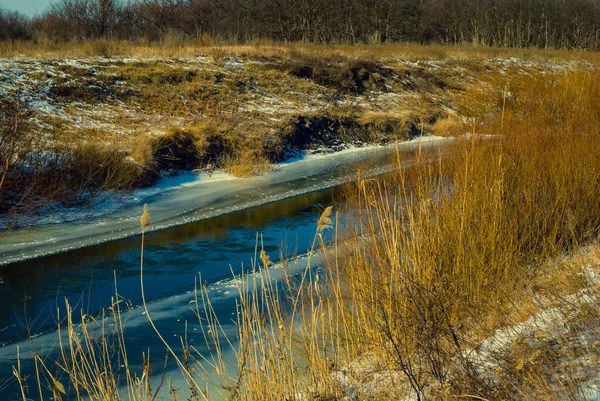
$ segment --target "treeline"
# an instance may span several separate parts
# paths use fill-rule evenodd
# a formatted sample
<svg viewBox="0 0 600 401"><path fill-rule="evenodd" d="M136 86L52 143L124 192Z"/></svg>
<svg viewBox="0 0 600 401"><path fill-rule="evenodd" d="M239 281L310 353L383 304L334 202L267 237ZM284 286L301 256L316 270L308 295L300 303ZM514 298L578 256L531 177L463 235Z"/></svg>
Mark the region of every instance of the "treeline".
<svg viewBox="0 0 600 401"><path fill-rule="evenodd" d="M0 9L0 40L27 40L32 38L32 32L29 19L17 12L8 12Z"/></svg>
<svg viewBox="0 0 600 401"><path fill-rule="evenodd" d="M260 39L325 43L379 43L405 41L424 43L472 43L481 45L511 47L600 48L600 0L136 0L59 0L39 17L28 19L16 13L0 12L0 39L24 39L62 41L104 38L112 39L157 41L162 40L182 41L204 37L241 41Z"/></svg>

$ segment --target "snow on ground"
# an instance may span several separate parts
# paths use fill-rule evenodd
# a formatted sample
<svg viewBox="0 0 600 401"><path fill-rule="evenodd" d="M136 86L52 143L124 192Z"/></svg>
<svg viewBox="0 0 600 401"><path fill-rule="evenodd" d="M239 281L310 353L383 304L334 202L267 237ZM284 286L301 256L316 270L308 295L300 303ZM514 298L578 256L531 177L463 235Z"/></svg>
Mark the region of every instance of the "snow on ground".
<svg viewBox="0 0 600 401"><path fill-rule="evenodd" d="M236 180L239 179L222 171L216 171L212 173L201 171L185 171L178 174L162 176L154 186L133 191L129 193L120 193L105 191L97 195L89 206L66 207L51 205L43 209L38 209L35 215L29 216L19 216L17 221L12 221L9 215L0 225L0 230L6 230L9 226L13 228L15 223L23 227L40 226L54 224L62 224L100 217L108 215L127 205L134 204L139 204L151 198L166 192L203 185L210 183ZM50 238L47 240L54 240L57 238Z"/></svg>
<svg viewBox="0 0 600 401"><path fill-rule="evenodd" d="M211 174L204 172L189 172L161 179L155 186L124 195L104 194L91 208L51 209L32 220L32 227L6 234L0 246L0 264L89 245L137 234L139 230L139 216L143 203L149 203L153 229L159 229L261 204L336 185L353 178L341 174L355 163L373 160L395 152L394 147L369 145L362 147L352 146L332 154L327 148L298 156L274 167L274 171L263 176L241 180L220 171ZM47 119L60 119L72 129L98 129L118 136L162 133L167 121L152 113L146 113L134 105L116 100L109 104L62 103L50 96L50 87L58 80L68 81L73 78L60 68L66 66L96 74L102 69L108 71L117 67L115 63L125 64L164 61L158 58L129 57L117 59L95 58L79 58L56 60L0 59L0 99L13 98L18 94L25 105L34 112L31 122L39 128L40 135L50 135L52 129ZM269 114L314 112L328 107L329 102L320 94L309 102L301 93L294 97L302 102L266 91L241 106L239 110ZM504 328L481 344L481 354L508 347L517 334L532 328L554 330L564 322L565 313L557 309L545 309L522 324ZM395 93L376 92L370 98L336 99L340 105L358 106L368 110L397 109L419 99L413 92ZM582 67L581 63L553 63L506 58L484 60L504 75L516 69L524 74L534 71L567 71ZM220 67L212 57L199 57L166 60L170 65L184 68L205 69L233 74L243 70L254 63L243 59L229 58ZM189 309L190 293L153 304L151 312L155 320L164 321L178 315L177 310ZM211 288L216 304L230 302L235 297L236 281L215 283ZM411 68L422 68L437 72L452 64L452 60L442 62L397 60L398 64ZM142 327L146 336L147 322L140 309L135 309L128 320L129 330ZM444 141L436 137L425 137L400 146L404 150L411 150L418 146L429 146ZM584 396L590 400L600 400L597 391L600 385L600 377L589 379ZM366 372L374 362L366 356L351 369ZM374 375L370 385L374 388L398 379ZM125 128L114 121L122 115L137 123ZM350 392L354 391L348 377L340 373L339 380L346 384ZM184 124L187 120L170 116L168 124ZM373 168L374 174L390 170L378 163ZM464 67L456 66L459 71L466 72Z"/></svg>
<svg viewBox="0 0 600 401"><path fill-rule="evenodd" d="M20 226L38 226L74 222L92 218L96 218L108 215L128 205L142 204L152 198L173 191L197 188L207 184L233 182L243 180L221 170L210 172L198 170L163 175L154 186L133 191L129 193L104 192L98 195L91 205L70 208L51 206L38 211L35 216L20 216L18 222ZM344 149L335 152L328 148L321 148L304 153L300 153L280 163L272 165L272 171L276 172L283 167L297 164L310 163L320 160L333 159L358 153L375 152L380 149L385 152L389 145L366 145L362 146L350 145ZM428 144L434 142L444 142L447 138L428 136L405 143L413 143ZM0 229L7 229L9 221L0 222Z"/></svg>
<svg viewBox="0 0 600 401"><path fill-rule="evenodd" d="M216 172L211 175L204 173L189 173L178 176L165 178L155 187L137 191L130 195L115 199L108 196L93 208L91 216L88 209L55 210L48 216L36 218L30 226L7 232L0 243L0 265L97 244L109 241L139 235L139 218L144 203L149 205L151 222L149 230L158 230L188 223L336 186L355 179L355 170L360 167L367 167L363 172L365 176L385 173L395 168L389 159L397 150L401 153L406 153L406 161L410 160L412 151L420 147L437 148L448 139L433 137L426 137L415 140L387 146L368 146L361 148L350 148L338 153L326 153L310 155L305 159L278 165L270 172L261 176L242 179L236 179L222 172Z"/></svg>
<svg viewBox="0 0 600 401"><path fill-rule="evenodd" d="M300 152L296 155L291 157L280 163L273 165L274 167L288 165L292 163L303 162L310 162L316 160L337 157L335 156L346 155L357 152L371 151L386 147L386 145L381 145L369 144L364 146L350 145L343 149L338 151L333 151L329 148L324 147L306 152ZM442 139L439 137L432 136L430 137L426 137L419 139L423 144L431 139Z"/></svg>
<svg viewBox="0 0 600 401"><path fill-rule="evenodd" d="M19 93L24 104L34 112L31 122L38 127L40 133L50 134L50 124L60 120L63 128L69 130L94 129L103 131L119 136L162 133L166 126L190 123L198 114L182 116L162 115L146 108L134 100L126 102L112 95L122 90L136 89L134 84L123 81L111 82L106 80L119 66L149 63L165 63L173 68L204 71L236 79L250 79L254 86L248 98L239 104L238 110L250 113L257 113L275 118L282 114L304 114L327 110L332 102L375 111L398 111L398 107L409 109L424 96L435 100L435 93L424 95L410 90L374 93L366 98L359 96L339 96L333 92L324 97L324 88L314 85L305 92L288 91L279 93L282 88L276 89L254 84L252 79L253 67L262 63L253 59L230 58L221 63L209 56L186 57L167 59L156 57L129 56L120 58L91 57L85 58L43 59L20 58L0 59L0 98L14 98ZM489 58L482 61L492 68L505 74L516 69L523 73L571 70L575 68L594 68L583 62L555 62L509 58ZM442 61L423 60L417 61L398 59L391 64L397 69L408 68L428 71L434 74L445 69L458 69L464 82L473 82L473 74L460 65L461 59L451 57ZM113 94L104 99L88 104L52 95L50 91L58 85L75 86ZM409 75L401 79L409 84L422 78ZM122 124L118 119L133 120L136 124Z"/></svg>
<svg viewBox="0 0 600 401"><path fill-rule="evenodd" d="M238 180L241 179L220 170L209 172L198 170L186 171L170 176L163 176L156 184L151 187L134 191L129 197L135 201L142 201L162 193L179 189L193 187L209 183Z"/></svg>
<svg viewBox="0 0 600 401"><path fill-rule="evenodd" d="M564 390L573 392L574 399L585 401L600 401L600 370L598 370L598 337L600 327L594 318L600 301L600 264L597 258L598 247L588 246L553 262L558 270L565 271L563 264L574 266L583 279L586 287L572 294L546 299L542 295L535 293L533 301L539 309L524 321L499 328L490 336L482 341L474 348L464 351L463 360L468 360L481 376L491 383L496 383L507 354L510 354L516 343L532 341L531 354L544 353L543 348L535 348L536 342L541 340L539 347L550 346L559 356L555 359L549 358L543 360L543 364L551 363L552 375L557 377L560 381L554 384L558 388L557 394ZM389 369L387 360L382 356L367 352L332 374L332 378L336 380L347 395L346 400L369 399L390 399L388 394L383 398L378 395L391 389L396 389L395 400L412 401L417 399L415 395L404 395L412 392L406 379L401 372ZM595 311L582 317L579 313L587 308L591 308ZM537 383L541 386L553 382L551 377L548 383ZM438 384L433 383L434 390Z"/></svg>
<svg viewBox="0 0 600 401"><path fill-rule="evenodd" d="M538 310L525 321L500 328L492 335L480 343L477 348L465 353L465 357L473 361L481 374L492 381L497 380L497 375L506 355L511 354L516 344L524 342L531 347L531 353L544 352L542 347L551 347L556 353L557 357L552 362L551 369L557 380L556 386L571 386L570 391L578 392L577 399L586 400L600 400L600 372L598 368L598 336L600 327L594 317L598 314L599 296L598 273L600 266L593 256L594 246L579 249L574 257L570 255L562 259L575 265L578 270L578 275L584 279L585 288L568 295L554 295L547 299L544 295L535 294L533 303L539 304ZM551 362L544 360L545 365Z"/></svg>

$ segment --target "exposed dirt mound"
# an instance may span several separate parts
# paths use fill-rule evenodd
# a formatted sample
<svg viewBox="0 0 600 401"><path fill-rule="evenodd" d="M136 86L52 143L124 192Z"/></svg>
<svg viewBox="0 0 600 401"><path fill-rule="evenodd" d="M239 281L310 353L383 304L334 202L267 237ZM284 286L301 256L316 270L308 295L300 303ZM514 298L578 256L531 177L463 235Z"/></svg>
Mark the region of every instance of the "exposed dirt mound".
<svg viewBox="0 0 600 401"><path fill-rule="evenodd" d="M386 143L393 140L404 140L416 137L422 134L424 127L419 127L418 121L420 120L420 116L414 115L402 116L397 114L381 112L366 113L357 120L361 126L370 133L370 142Z"/></svg>
<svg viewBox="0 0 600 401"><path fill-rule="evenodd" d="M438 89L447 90L445 89L462 90L464 86L451 74L446 71L438 71L435 73L429 71L422 67L413 68L405 69L399 72L398 78L403 89L410 91L426 91L431 92Z"/></svg>
<svg viewBox="0 0 600 401"><path fill-rule="evenodd" d="M208 165L217 166L221 164L221 158L225 155L231 152L231 146L224 137L216 133L207 134L203 139L201 153L199 156L199 166L203 167Z"/></svg>
<svg viewBox="0 0 600 401"><path fill-rule="evenodd" d="M361 94L368 90L386 91L387 88L385 84L386 80L394 77L395 72L390 69L373 62L364 60L353 60L341 62L336 60L304 60L300 59L283 62L281 67L289 71L290 75L300 78L312 80L318 84L347 93Z"/></svg>
<svg viewBox="0 0 600 401"><path fill-rule="evenodd" d="M49 88L49 95L53 98L59 100L65 100L82 102L87 103L93 103L106 101L114 96L114 92L108 87L103 87L91 84L87 85L88 84L57 84Z"/></svg>
<svg viewBox="0 0 600 401"><path fill-rule="evenodd" d="M340 150L347 145L361 145L367 143L385 143L395 140L404 140L419 136L424 133L425 125L429 125L429 120L420 126L418 122L421 117L414 115L405 116L389 113L371 113L360 116L345 116L341 117L328 115L304 116L299 116L291 120L287 129L282 138L284 155L290 152L322 148L326 148L333 151Z"/></svg>
<svg viewBox="0 0 600 401"><path fill-rule="evenodd" d="M365 130L363 130L356 120L349 118L338 118L325 115L323 116L300 116L292 121L289 133L284 137L285 147L288 151L299 150L314 149L320 147L325 147L334 149L341 146L345 143L352 143L363 142L367 139Z"/></svg>

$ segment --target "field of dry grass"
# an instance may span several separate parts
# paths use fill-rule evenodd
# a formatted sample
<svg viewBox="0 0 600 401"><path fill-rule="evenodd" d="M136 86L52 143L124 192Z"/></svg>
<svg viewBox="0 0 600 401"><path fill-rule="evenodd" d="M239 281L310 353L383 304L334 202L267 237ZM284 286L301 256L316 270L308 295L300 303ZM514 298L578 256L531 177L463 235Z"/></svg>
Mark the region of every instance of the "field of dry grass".
<svg viewBox="0 0 600 401"><path fill-rule="evenodd" d="M229 41L205 40L189 41L185 43L137 42L97 40L81 42L55 42L8 41L0 42L0 57L28 57L42 59L82 57L119 57L135 55L143 57L167 57L174 58L194 56L201 54L220 56L250 57L254 56L275 57L294 51L304 51L319 55L349 56L354 57L367 56L380 61L395 59L399 56L410 59L431 59L438 60L450 57L485 57L489 58L512 57L529 60L588 61L595 63L599 57L597 52L528 48L507 48L476 46L471 44L459 45L422 45L410 43L391 43L379 45L367 44L325 44L295 43L285 44L263 40L258 40L252 43L237 44Z"/></svg>
<svg viewBox="0 0 600 401"><path fill-rule="evenodd" d="M258 43L244 46L194 43L183 46L100 41L75 44L0 43L0 94L2 101L2 160L6 161L1 213L22 213L37 206L66 199L68 204L86 204L101 190L121 190L150 185L162 174L171 170L220 167L237 176L256 175L268 170L273 163L309 149L330 151L353 145L390 142L425 134L462 136L464 121L483 112L462 106L461 98L475 99L490 94L492 85L532 75L559 75L565 71L593 69L597 61L595 53L407 45L357 46ZM41 187L40 182L52 183Z"/></svg>
<svg viewBox="0 0 600 401"><path fill-rule="evenodd" d="M290 275L277 286L270 277L270 261L261 254L263 275L241 281L237 335L225 335L203 289L198 289L199 328L210 327L205 339L216 349L212 355L197 355L192 348L177 357L194 399L206 399L203 377L216 371L221 398L231 400L542 400L592 400L599 395L600 325L598 236L600 227L600 157L600 76L586 55L573 54L574 61L555 62L538 53L527 61L500 57L494 50L433 49L413 60L392 54L401 47L374 48L372 60L359 64L371 75L359 86L347 86L343 75L358 61L346 58L336 64L328 56L310 54L310 64L297 55L269 66L261 64L246 68L276 75L292 85L305 85L320 94L334 93L341 99L360 98L358 117L345 108L336 124L348 118L379 133L406 129L400 104L384 109L385 96L417 98L416 105L433 98L437 107L445 106L445 116L416 123L417 132L460 135L445 158L400 171L385 179L360 180L348 190L347 219L339 222L333 210L327 209L318 223L314 249L324 256L319 270L309 263L296 281ZM126 377L130 399L152 400L148 385L149 372L114 371L104 354L109 347L105 339L83 342L70 334L59 368L68 387L77 389L77 399L105 400L122 399L114 390L119 377ZM218 123L179 130L171 129L167 135L193 137L192 145L199 151L205 147L205 129L222 136L234 135ZM225 336L234 344L238 367L229 371L221 355L226 346ZM267 48L255 47L252 55L237 56L266 63ZM60 399L64 386L49 376L55 398ZM359 46L342 50L348 54L367 50ZM123 340L118 341L117 353L126 356ZM112 309L118 337L119 314ZM258 88L273 85L258 79ZM468 58L448 54L467 52ZM309 47L303 57L319 47ZM332 234L333 243L323 239Z"/></svg>
<svg viewBox="0 0 600 401"><path fill-rule="evenodd" d="M268 355L256 358L253 367L244 371L244 399L285 399L291 392L312 400L369 399L588 400L598 396L598 321L597 242L600 227L598 173L600 112L598 72L583 71L552 77L530 76L495 84L478 99L470 94L459 104L467 110L478 110L472 137L457 142L451 157L401 172L387 180L359 181L351 194L355 200L349 206L357 218L336 226L338 240L333 248L323 248L327 261L319 279L310 273L298 284L291 284L296 326L281 325L279 318L268 320L271 324L253 323L261 313L273 313L270 307L256 306L246 319L253 330L261 332L262 343L247 341L248 355ZM264 377L258 366L268 367Z"/></svg>

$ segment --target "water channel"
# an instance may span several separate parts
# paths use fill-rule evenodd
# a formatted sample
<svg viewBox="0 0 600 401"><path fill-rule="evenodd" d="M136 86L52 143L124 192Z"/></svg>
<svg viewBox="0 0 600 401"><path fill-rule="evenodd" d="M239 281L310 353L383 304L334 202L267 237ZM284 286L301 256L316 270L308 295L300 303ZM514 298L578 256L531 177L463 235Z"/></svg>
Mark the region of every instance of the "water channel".
<svg viewBox="0 0 600 401"><path fill-rule="evenodd" d="M344 190L341 184L352 180L358 167L370 175L385 174L393 169L396 151L389 150L323 169L313 175L307 174L276 183L273 192L294 194L265 204L207 218L194 219L186 224L168 224L166 229L158 229L147 234L144 250L145 289L150 311L162 334L177 346L188 322L197 320L189 308L195 282L200 279L208 286L215 308L231 330L235 330L233 322L237 292L229 279L249 266L255 255L258 232L263 247L273 261L292 258L292 269L302 269L303 259L310 247L315 234L317 218L326 206L344 204ZM151 329L141 307L139 272L141 239L138 235L123 238L71 250L0 266L0 380L5 379L4 390L0 381L0 400L16 399L16 383L7 381L16 362L16 349L18 345L25 370L33 368L27 361L35 353L48 356L50 362L56 350L56 325L65 315L65 300L76 310L76 317L83 313L95 316L110 305L115 296L115 287L130 309L124 316L125 336L134 366L142 363L139 356L150 349L157 354L164 354L164 347ZM231 197L222 197L184 214L203 214L206 207L224 209L240 195L240 189ZM402 165L410 165L417 149L414 145L402 148ZM201 350L203 337L194 335L198 327L189 325L189 342ZM244 199L257 197L268 189L255 186L245 189Z"/></svg>

